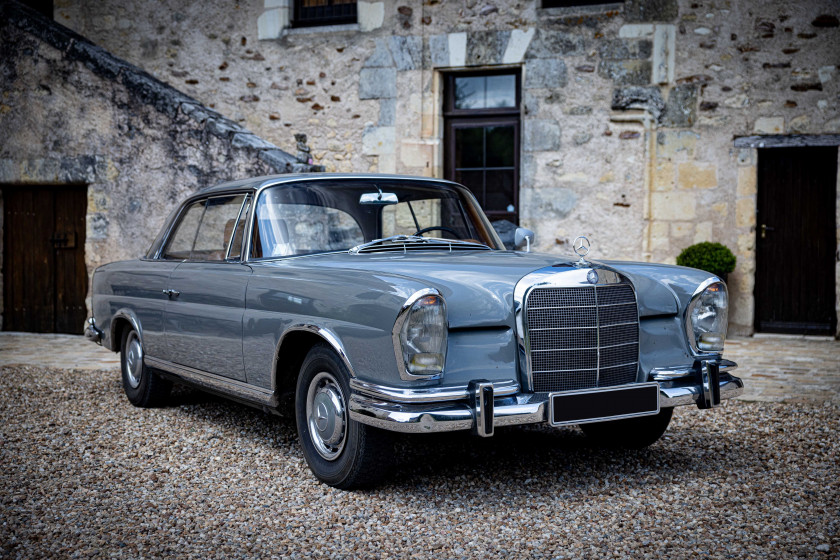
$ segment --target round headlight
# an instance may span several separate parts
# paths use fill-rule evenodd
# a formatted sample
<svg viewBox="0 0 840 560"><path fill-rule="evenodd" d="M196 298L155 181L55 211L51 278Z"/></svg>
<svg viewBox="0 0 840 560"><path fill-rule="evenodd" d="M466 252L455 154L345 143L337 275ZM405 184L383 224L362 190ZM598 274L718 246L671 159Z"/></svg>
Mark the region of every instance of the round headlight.
<svg viewBox="0 0 840 560"><path fill-rule="evenodd" d="M726 285L722 282L713 282L694 295L688 307L686 315L686 329L690 345L698 353L723 352L728 322L728 297Z"/></svg>
<svg viewBox="0 0 840 560"><path fill-rule="evenodd" d="M398 341L398 357L407 379L438 375L442 373L444 368L448 333L445 304L442 297L435 293L418 293L410 298L399 317L395 326Z"/></svg>

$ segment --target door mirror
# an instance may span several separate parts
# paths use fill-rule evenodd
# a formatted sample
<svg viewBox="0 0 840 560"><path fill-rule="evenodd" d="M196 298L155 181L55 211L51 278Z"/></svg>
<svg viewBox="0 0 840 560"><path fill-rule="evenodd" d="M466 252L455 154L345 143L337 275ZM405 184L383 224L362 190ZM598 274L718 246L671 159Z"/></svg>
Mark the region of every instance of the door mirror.
<svg viewBox="0 0 840 560"><path fill-rule="evenodd" d="M530 246L534 241L535 237L535 233L533 231L526 228L519 227L515 230L514 239L514 247L517 248L525 241L526 246L525 252L530 252Z"/></svg>

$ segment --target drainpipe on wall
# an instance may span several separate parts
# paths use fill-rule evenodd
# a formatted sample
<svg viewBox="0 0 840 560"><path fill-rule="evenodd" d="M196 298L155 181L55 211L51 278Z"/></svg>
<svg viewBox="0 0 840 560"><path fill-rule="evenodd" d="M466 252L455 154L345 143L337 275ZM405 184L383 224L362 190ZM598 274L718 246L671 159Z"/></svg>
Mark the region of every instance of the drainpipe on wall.
<svg viewBox="0 0 840 560"><path fill-rule="evenodd" d="M657 126L656 119L649 111L639 109L623 111L619 113L613 113L610 117L610 122L623 123L637 123L643 126L647 140L647 145L645 154L646 162L644 169L644 183L645 191L643 215L647 223L646 234L643 239L642 256L645 261L650 262L652 258L652 203L653 181L653 167L655 163L656 139L656 130Z"/></svg>

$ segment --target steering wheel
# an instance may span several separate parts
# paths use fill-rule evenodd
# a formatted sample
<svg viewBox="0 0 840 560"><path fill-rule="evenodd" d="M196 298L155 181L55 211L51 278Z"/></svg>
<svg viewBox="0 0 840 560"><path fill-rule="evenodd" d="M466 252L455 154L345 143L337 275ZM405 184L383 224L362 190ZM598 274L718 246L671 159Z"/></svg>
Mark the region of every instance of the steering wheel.
<svg viewBox="0 0 840 560"><path fill-rule="evenodd" d="M430 231L438 230L447 232L451 233L457 240L459 238L459 234L451 228L444 226L440 225L438 226L434 226L423 228L415 232L413 235L417 236Z"/></svg>

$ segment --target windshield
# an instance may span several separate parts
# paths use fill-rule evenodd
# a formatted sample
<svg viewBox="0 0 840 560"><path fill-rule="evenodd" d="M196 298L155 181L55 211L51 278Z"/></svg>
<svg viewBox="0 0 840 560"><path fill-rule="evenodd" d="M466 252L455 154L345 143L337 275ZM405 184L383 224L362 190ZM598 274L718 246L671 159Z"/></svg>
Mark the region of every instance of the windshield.
<svg viewBox="0 0 840 560"><path fill-rule="evenodd" d="M263 191L257 203L251 258L268 258L347 250L355 246L378 239L399 235L416 235L485 244L492 249L502 248L499 239L471 194L464 187L437 183L353 180L296 183L273 187ZM369 201L377 197L380 192L388 194L388 203L360 203L363 196Z"/></svg>

